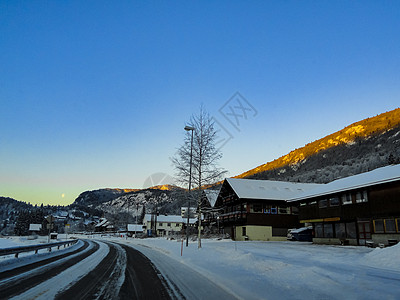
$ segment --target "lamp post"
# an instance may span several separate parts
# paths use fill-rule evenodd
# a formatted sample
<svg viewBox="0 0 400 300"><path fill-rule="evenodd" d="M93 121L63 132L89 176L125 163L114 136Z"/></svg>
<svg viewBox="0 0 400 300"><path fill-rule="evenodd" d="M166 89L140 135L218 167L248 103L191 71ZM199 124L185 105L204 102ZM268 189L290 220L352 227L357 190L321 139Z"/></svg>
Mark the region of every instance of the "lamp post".
<svg viewBox="0 0 400 300"><path fill-rule="evenodd" d="M191 131L191 143L190 158L189 177L189 194L188 201L187 220L186 239L186 247L188 247L189 237L189 230L190 212L190 196L191 188L192 170L192 160L193 142L193 133L195 129L194 127L190 126L186 126L183 128L187 131Z"/></svg>

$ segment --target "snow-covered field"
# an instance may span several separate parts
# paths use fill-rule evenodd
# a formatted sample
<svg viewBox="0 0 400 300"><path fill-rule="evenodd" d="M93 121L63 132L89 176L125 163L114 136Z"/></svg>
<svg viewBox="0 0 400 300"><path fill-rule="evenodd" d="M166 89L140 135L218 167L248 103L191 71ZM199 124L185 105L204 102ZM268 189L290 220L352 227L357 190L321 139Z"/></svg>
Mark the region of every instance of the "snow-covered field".
<svg viewBox="0 0 400 300"><path fill-rule="evenodd" d="M400 299L400 244L382 249L378 248L374 249L364 247L315 245L311 243L291 242L236 242L229 240L203 240L201 249L197 249L197 242L190 242L189 247L185 247L180 241L161 238L143 239L91 236L81 236L85 238L112 241L129 245L143 253L150 258L166 279L172 285L188 299L220 298L259 299ZM0 248L9 247L10 240L0 239ZM22 245L28 240L17 240Z"/></svg>

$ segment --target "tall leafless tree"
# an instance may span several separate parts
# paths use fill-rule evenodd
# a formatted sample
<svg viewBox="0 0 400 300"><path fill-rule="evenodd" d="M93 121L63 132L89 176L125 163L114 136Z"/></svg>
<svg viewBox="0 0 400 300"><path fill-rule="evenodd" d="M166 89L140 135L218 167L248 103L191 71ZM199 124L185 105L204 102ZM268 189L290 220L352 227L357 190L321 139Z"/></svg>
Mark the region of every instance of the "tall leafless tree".
<svg viewBox="0 0 400 300"><path fill-rule="evenodd" d="M217 131L213 120L202 106L198 114L193 114L190 119L189 125L194 128L193 135L193 147L191 150L191 144L192 132L187 131L183 144L178 150L176 154L172 159L173 164L176 170L177 181L185 185L191 183L196 195L198 206L198 222L199 228L198 246L201 247L201 237L200 233L201 225L201 193L204 185L216 183L217 181L222 179L226 171L218 166L218 162L222 155L220 149L216 147L216 142L218 138ZM190 173L191 151L192 153L192 158L191 181L190 178Z"/></svg>

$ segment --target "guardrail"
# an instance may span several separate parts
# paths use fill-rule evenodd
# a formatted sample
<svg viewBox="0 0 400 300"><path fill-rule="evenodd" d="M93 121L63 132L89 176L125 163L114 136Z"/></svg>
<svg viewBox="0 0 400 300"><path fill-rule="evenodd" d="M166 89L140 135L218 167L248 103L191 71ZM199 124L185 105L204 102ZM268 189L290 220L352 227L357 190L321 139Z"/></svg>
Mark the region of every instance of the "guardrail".
<svg viewBox="0 0 400 300"><path fill-rule="evenodd" d="M19 254L19 253L35 251L36 255L40 249L48 249L50 253L53 247L57 247L58 250L62 245L64 247L75 244L78 240L68 240L70 241L66 241L51 243L34 245L26 246L20 246L0 249L0 256L10 255L14 254L17 259Z"/></svg>

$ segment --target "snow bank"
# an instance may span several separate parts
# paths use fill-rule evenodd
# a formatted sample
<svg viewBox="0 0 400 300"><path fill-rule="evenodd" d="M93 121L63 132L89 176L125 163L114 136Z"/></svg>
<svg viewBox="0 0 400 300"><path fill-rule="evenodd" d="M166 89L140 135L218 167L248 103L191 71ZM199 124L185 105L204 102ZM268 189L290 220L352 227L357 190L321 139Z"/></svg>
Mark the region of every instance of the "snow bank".
<svg viewBox="0 0 400 300"><path fill-rule="evenodd" d="M37 244L46 243L47 241L47 237L27 236L20 236L22 237L16 236L9 236L11 237L0 238L0 249L3 248L9 248L19 246Z"/></svg>
<svg viewBox="0 0 400 300"><path fill-rule="evenodd" d="M371 252L365 255L365 259L364 263L366 265L378 268L384 268L392 270L400 271L400 243L393 246L384 248L376 248Z"/></svg>

